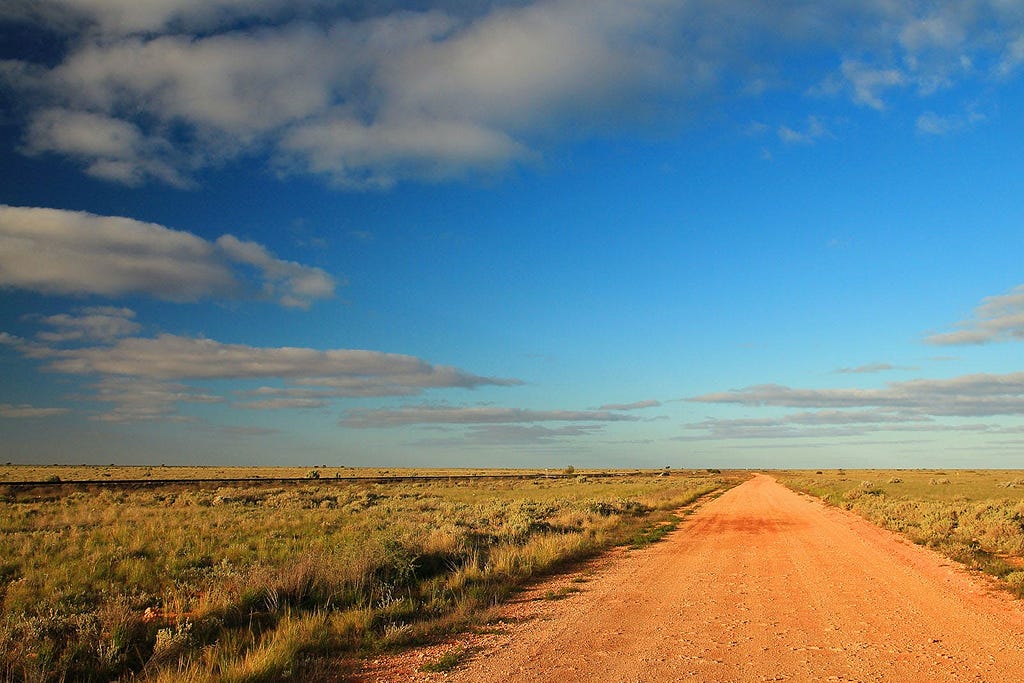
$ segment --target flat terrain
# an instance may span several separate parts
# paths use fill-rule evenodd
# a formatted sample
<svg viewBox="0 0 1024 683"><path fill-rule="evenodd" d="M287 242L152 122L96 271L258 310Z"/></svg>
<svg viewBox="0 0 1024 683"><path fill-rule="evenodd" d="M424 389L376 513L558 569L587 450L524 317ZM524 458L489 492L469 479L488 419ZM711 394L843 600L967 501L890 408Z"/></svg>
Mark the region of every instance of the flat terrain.
<svg viewBox="0 0 1024 683"><path fill-rule="evenodd" d="M343 479L464 476L491 477L542 475L562 475L562 470L527 469L435 468L390 468L352 467L320 465L281 467L221 466L113 465L17 465L0 463L0 483L43 482L57 478L64 482L89 481L136 481L249 480L304 479L315 473L318 479ZM602 470L601 473L625 474L636 470Z"/></svg>
<svg viewBox="0 0 1024 683"><path fill-rule="evenodd" d="M1024 606L991 586L988 580L845 511L791 491L762 474L706 504L661 543L640 551L613 553L578 577L563 577L564 587L581 586L580 592L537 591L505 609L501 627L441 646L369 663L363 677L368 681L431 680L464 681L757 681L1020 681L1024 665ZM423 673L420 667L454 648L466 649L461 665L447 673Z"/></svg>

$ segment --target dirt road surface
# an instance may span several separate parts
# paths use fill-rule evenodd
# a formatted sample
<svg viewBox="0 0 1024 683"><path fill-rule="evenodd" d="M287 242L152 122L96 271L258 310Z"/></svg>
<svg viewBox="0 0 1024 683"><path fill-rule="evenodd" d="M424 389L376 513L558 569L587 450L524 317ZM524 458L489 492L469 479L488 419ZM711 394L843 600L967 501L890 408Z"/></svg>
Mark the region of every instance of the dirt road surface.
<svg viewBox="0 0 1024 683"><path fill-rule="evenodd" d="M788 490L769 476L759 475L703 506L662 542L643 550L618 552L597 562L575 577L563 577L507 607L505 627L368 664L366 681L526 681L530 683L702 681L953 681L1024 682L1024 605L992 587L985 579L846 512ZM457 669L446 673L422 673L418 668L456 647L467 648L468 655ZM559 587L581 587L558 601Z"/></svg>

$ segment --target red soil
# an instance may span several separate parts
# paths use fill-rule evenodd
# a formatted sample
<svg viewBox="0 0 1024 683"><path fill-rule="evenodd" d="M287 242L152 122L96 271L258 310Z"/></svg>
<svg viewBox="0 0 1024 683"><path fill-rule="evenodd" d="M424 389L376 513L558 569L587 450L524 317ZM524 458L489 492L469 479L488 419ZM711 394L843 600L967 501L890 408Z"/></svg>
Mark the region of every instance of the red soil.
<svg viewBox="0 0 1024 683"><path fill-rule="evenodd" d="M993 588L986 579L850 514L788 490L762 474L705 505L662 542L641 551L617 551L592 564L575 577L559 577L503 610L509 622L489 633L471 634L444 644L369 663L361 675L364 681L527 681L531 683L701 681L958 681L1015 682L1024 680L1024 604ZM465 662L450 673L422 673L418 668L456 647L469 648ZM562 587L578 587L582 590L557 601L543 598Z"/></svg>

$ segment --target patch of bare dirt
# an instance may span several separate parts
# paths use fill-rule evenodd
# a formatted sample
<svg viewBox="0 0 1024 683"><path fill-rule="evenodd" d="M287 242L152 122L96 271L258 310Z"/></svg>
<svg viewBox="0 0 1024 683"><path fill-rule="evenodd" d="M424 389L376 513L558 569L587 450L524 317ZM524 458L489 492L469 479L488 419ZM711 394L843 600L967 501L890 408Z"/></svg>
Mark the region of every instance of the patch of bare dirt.
<svg viewBox="0 0 1024 683"><path fill-rule="evenodd" d="M413 681L645 682L672 681L958 681L1015 682L1024 680L1024 607L983 578L854 515L789 491L769 476L758 476L703 506L662 542L640 551L617 550L587 565L580 572L547 582L501 610L501 620L487 629L438 645L367 663L358 680L391 683ZM419 669L458 648L467 653L453 671L427 674Z"/></svg>

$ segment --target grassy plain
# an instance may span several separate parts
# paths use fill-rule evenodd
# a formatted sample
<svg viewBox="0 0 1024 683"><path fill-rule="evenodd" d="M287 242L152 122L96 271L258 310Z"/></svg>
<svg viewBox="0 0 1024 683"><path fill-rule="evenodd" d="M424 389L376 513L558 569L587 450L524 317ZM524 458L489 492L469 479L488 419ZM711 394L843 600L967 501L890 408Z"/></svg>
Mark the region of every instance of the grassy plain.
<svg viewBox="0 0 1024 683"><path fill-rule="evenodd" d="M105 680L131 677L149 681L241 681L334 679L345 661L383 649L429 639L486 619L489 610L530 580L619 544L645 545L673 524L673 510L741 481L743 476L703 472L637 473L603 478L580 472L571 477L518 480L454 478L425 481L366 482L334 477L334 470L326 467L320 479L297 483L244 482L221 485L167 484L144 487L66 485L32 488L0 484L0 678L7 681ZM24 479L97 480L96 473L43 470ZM278 471L248 470L230 478L278 478ZM175 468L173 479L187 479Z"/></svg>
<svg viewBox="0 0 1024 683"><path fill-rule="evenodd" d="M1024 470L828 470L824 471L780 471L771 473L783 484L821 498L826 502L858 513L876 524L903 534L914 542L931 547L959 562L994 576L1019 597L1024 597Z"/></svg>
<svg viewBox="0 0 1024 683"><path fill-rule="evenodd" d="M149 466L127 465L27 465L7 464L0 466L0 485L6 482L44 482L57 476L63 482L86 481L165 481L169 480L284 479L308 478L313 471L322 479L347 478L428 476L432 477L478 475L482 476L507 475L556 474L563 470L472 469L355 468L340 466L315 465L296 467L188 466L153 465ZM606 473L626 473L634 470L607 470Z"/></svg>

